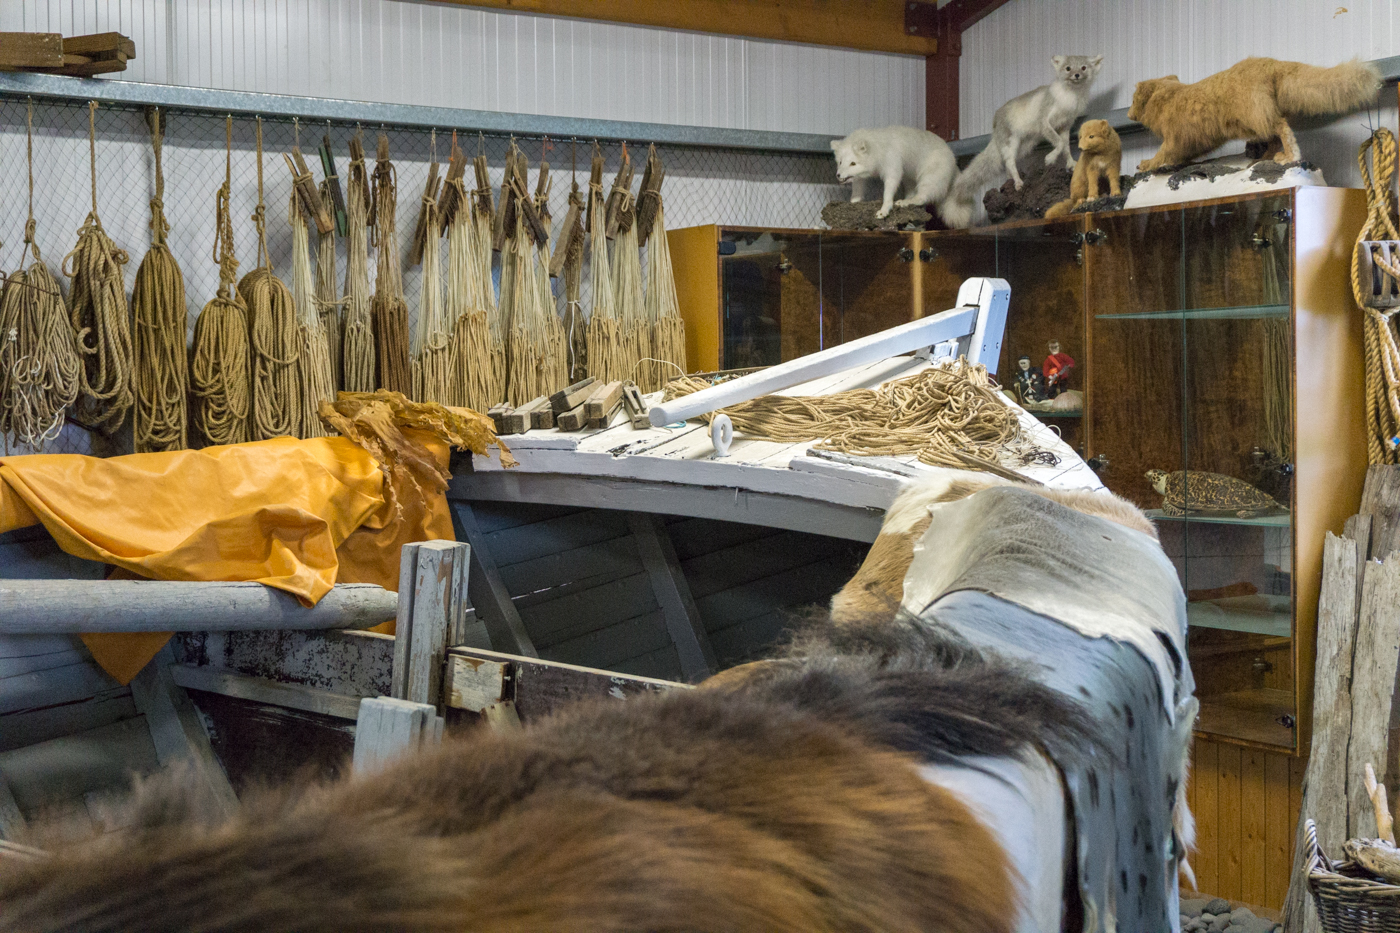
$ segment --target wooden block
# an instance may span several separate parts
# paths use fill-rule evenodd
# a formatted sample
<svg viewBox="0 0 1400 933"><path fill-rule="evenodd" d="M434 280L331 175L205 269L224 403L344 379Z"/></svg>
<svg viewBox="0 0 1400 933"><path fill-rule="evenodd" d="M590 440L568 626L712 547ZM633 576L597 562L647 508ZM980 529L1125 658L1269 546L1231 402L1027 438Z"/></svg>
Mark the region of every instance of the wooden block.
<svg viewBox="0 0 1400 933"><path fill-rule="evenodd" d="M587 420L584 410L584 406L581 401L578 406L565 412L558 414L556 418L556 423L559 430L567 432L580 430L585 424Z"/></svg>
<svg viewBox="0 0 1400 933"><path fill-rule="evenodd" d="M63 37L58 33L40 33L4 32L0 35L0 70L14 70L20 68L61 68L64 64L64 52Z"/></svg>
<svg viewBox="0 0 1400 933"><path fill-rule="evenodd" d="M536 429L550 429L555 427L555 415L551 404L547 404L531 412L531 417L532 427Z"/></svg>
<svg viewBox="0 0 1400 933"><path fill-rule="evenodd" d="M550 405L550 396L540 396L530 402L514 410L502 419L506 434L523 434L533 426L533 414L541 409L548 409Z"/></svg>
<svg viewBox="0 0 1400 933"><path fill-rule="evenodd" d="M125 61L113 60L111 61L92 61L85 64L66 66L55 72L66 76L89 77L100 74L124 71L126 67Z"/></svg>
<svg viewBox="0 0 1400 933"><path fill-rule="evenodd" d="M284 683L268 679L231 672L211 667L176 664L170 668L175 685L188 689L196 690L345 719L357 719L361 698L294 683Z"/></svg>
<svg viewBox="0 0 1400 933"><path fill-rule="evenodd" d="M506 415L512 411L512 407L506 403L499 403L488 410L487 414L493 421L495 425L495 430L498 435L507 433L504 426L504 419Z"/></svg>
<svg viewBox="0 0 1400 933"><path fill-rule="evenodd" d="M360 705L356 728L352 769L361 774L378 771L400 756L413 753L423 746L440 743L442 734L442 720L431 705L386 697L363 699Z"/></svg>
<svg viewBox="0 0 1400 933"><path fill-rule="evenodd" d="M133 40L117 32L109 32L80 36L61 38L63 52L84 55L91 55L107 52L117 52L125 55L126 59L134 59L136 55L136 48Z"/></svg>
<svg viewBox="0 0 1400 933"><path fill-rule="evenodd" d="M592 392L596 379L590 376L553 394L550 398L552 410L557 415L567 412L580 406Z"/></svg>
<svg viewBox="0 0 1400 933"><path fill-rule="evenodd" d="M504 662L452 655L446 661L444 692L448 706L474 712L480 712L505 698L505 687L510 667Z"/></svg>
<svg viewBox="0 0 1400 933"><path fill-rule="evenodd" d="M605 420L621 404L622 394L622 382L615 381L597 387L586 399L584 405L586 418L590 421Z"/></svg>

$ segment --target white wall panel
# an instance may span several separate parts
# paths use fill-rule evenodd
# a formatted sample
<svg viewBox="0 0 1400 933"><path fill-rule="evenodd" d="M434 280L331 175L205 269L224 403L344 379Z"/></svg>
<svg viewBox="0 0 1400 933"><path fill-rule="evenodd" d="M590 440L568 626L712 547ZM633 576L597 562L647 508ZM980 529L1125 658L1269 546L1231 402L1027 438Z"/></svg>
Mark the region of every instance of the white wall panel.
<svg viewBox="0 0 1400 933"><path fill-rule="evenodd" d="M989 132L994 110L1007 99L1051 80L1050 57L1057 54L1103 54L1106 59L1089 109L1102 110L1128 106L1136 81L1175 73L1186 83L1198 80L1253 54L1328 66L1353 57L1371 59L1400 54L1400 4L1392 0L1348 0L1345 5L1308 0L1052 0L1014 0L980 21L964 34L960 76L961 134L965 137ZM1328 126L1298 133L1305 156L1321 166L1330 184L1360 185L1355 162L1356 148L1368 134L1368 115L1360 114L1339 119ZM1156 150L1156 137L1140 136L1126 140L1125 169ZM1394 128L1397 120L1394 88L1382 92L1380 113L1369 117ZM1236 143L1225 151L1240 151Z"/></svg>
<svg viewBox="0 0 1400 933"><path fill-rule="evenodd" d="M917 58L469 8L454 4L385 0L3 0L0 4L0 30L60 31L69 35L110 30L121 31L136 40L139 56L119 78L213 88L554 115L842 135L861 125L922 124L924 108L924 64Z"/></svg>

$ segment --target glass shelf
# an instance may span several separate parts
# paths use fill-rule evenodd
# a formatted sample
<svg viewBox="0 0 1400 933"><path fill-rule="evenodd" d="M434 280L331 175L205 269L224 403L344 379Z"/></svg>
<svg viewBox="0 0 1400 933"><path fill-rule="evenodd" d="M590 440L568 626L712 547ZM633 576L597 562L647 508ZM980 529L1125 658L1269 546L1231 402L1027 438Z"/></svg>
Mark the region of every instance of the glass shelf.
<svg viewBox="0 0 1400 933"><path fill-rule="evenodd" d="M1209 515L1169 515L1158 509L1144 510L1146 517L1153 521L1170 521L1251 526L1268 527L1289 527L1291 522L1291 513L1284 513L1244 518L1233 516Z"/></svg>
<svg viewBox="0 0 1400 933"><path fill-rule="evenodd" d="M1262 635L1288 638L1291 634L1292 618L1288 597L1246 597L1234 600L1191 602L1187 604L1187 617L1189 626L1220 629Z"/></svg>
<svg viewBox="0 0 1400 933"><path fill-rule="evenodd" d="M1110 314L1097 314L1095 319L1110 320L1147 319L1215 320L1241 320L1280 317L1288 317L1291 306L1284 304L1191 309L1153 312L1145 312Z"/></svg>

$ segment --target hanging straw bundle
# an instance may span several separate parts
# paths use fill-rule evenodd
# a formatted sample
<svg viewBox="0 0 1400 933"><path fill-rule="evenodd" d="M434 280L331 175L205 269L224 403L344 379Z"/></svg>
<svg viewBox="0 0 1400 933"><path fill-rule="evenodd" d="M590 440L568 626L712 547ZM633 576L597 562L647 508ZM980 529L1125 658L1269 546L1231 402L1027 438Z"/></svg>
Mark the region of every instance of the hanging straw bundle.
<svg viewBox="0 0 1400 933"><path fill-rule="evenodd" d="M505 399L506 374L505 325L500 303L492 274L492 235L495 211L486 156L480 152L474 161L474 172L478 182L473 207L474 254L478 267L478 274L482 287L481 296L486 309L490 335L490 352L489 387L487 407Z"/></svg>
<svg viewBox="0 0 1400 933"><path fill-rule="evenodd" d="M322 330L325 335L328 354L332 375L332 386L337 389L343 385L343 346L341 312L342 302L336 294L337 280L336 234L333 229L330 233L319 236L316 258L315 287L314 301L319 314ZM336 207L329 179L322 182L319 188L320 199L324 209L334 212Z"/></svg>
<svg viewBox="0 0 1400 933"><path fill-rule="evenodd" d="M328 346L316 299L316 284L311 267L308 223L294 188L289 202L289 220L292 230L293 271L292 278L292 292L298 325L299 357L297 367L300 407L299 420L300 436L304 438L325 436L325 430L319 418L319 404L322 400L335 401L336 393ZM289 162L294 175L297 169Z"/></svg>
<svg viewBox="0 0 1400 933"><path fill-rule="evenodd" d="M155 168L155 196L150 200L152 244L136 272L131 302L135 326L134 339L135 361L135 451L140 452L170 451L188 448L187 413L188 379L186 337L187 313L183 275L165 240L170 228L163 213L162 124L159 110L151 110L150 119Z"/></svg>
<svg viewBox="0 0 1400 933"><path fill-rule="evenodd" d="M548 206L551 183L548 162L542 159L539 168L533 206L545 236L533 238L533 265L535 285L538 293L535 309L539 319L538 325L543 335L543 370L542 377L550 393L570 384L567 337L555 309L556 305L550 280L549 232L553 221Z"/></svg>
<svg viewBox="0 0 1400 933"><path fill-rule="evenodd" d="M478 215L482 213L479 191L475 197L467 195L464 184L464 173L449 171L448 186L456 191L454 212L448 223L448 288L445 307L452 326L452 368L456 394L455 403L483 412L502 399L496 389L494 346L488 312L488 297L493 292L489 276L490 251L488 246L484 265L479 256ZM484 214L490 214L490 190L488 186ZM454 141L454 164L459 154ZM489 219L484 226L489 229ZM483 265L486 277L483 281Z"/></svg>
<svg viewBox="0 0 1400 933"><path fill-rule="evenodd" d="M246 305L249 325L252 386L252 418L250 424L250 440L261 440L282 436L298 436L301 416L300 386L297 365L300 355L296 308L292 294L285 284L273 274L266 242L266 211L264 202L262 120L257 118L257 173L258 203L253 215L258 235L258 266L239 281L238 290Z"/></svg>
<svg viewBox="0 0 1400 933"><path fill-rule="evenodd" d="M89 136L92 209L78 232L78 243L63 261L63 274L74 280L70 297L70 315L83 365L80 393L74 416L83 423L105 433L114 432L125 420L126 412L134 403L134 370L129 317L122 267L129 259L125 251L118 249L104 230L98 214L95 151L95 101L89 101Z"/></svg>
<svg viewBox="0 0 1400 933"><path fill-rule="evenodd" d="M642 273L637 235L635 204L630 189L632 174L630 159L624 146L623 165L618 174L608 201L607 218L607 235L613 239L611 275L622 346L620 361L622 375L614 378L637 380L642 360L651 357L651 337L644 304Z"/></svg>
<svg viewBox="0 0 1400 933"><path fill-rule="evenodd" d="M686 373L685 329L680 313L664 219L664 210L660 190L664 169L652 146L638 202L637 225L640 243L647 248L647 276L645 302L646 317L650 331L651 359L642 366L641 389L646 392L660 390L674 375Z"/></svg>
<svg viewBox="0 0 1400 933"><path fill-rule="evenodd" d="M453 403L452 358L447 317L443 309L440 261L440 242L437 212L436 184L431 192L425 191L422 206L424 237L422 247L422 298L419 315L419 347L417 357L413 362L414 400L421 402ZM431 177L436 182L435 171Z"/></svg>
<svg viewBox="0 0 1400 933"><path fill-rule="evenodd" d="M209 444L220 445L247 442L251 394L249 363L249 338L245 303L234 287L237 271L230 211L232 117L226 119L226 178L216 196L216 234L213 257L220 270L220 284L216 297L204 306L195 323L190 371L191 389L196 398L196 426Z"/></svg>
<svg viewBox="0 0 1400 933"><path fill-rule="evenodd" d="M66 408L76 400L82 380L82 366L59 284L43 262L34 238L32 112L30 103L27 120L29 209L19 270L9 276L0 295L0 435L41 451L46 443L57 438L65 422ZM23 263L32 250L34 262L26 272Z"/></svg>
<svg viewBox="0 0 1400 933"><path fill-rule="evenodd" d="M357 136L350 141L351 158L347 198L347 267L345 284L343 342L343 363L342 386L347 392L374 392L376 379L374 340L368 267L368 230L371 196L361 138Z"/></svg>
<svg viewBox="0 0 1400 933"><path fill-rule="evenodd" d="M630 368L627 362L614 294L614 284L606 249L606 208L602 193L603 158L595 143L590 179L587 224L589 238L592 305L586 331L586 356L589 375L603 383L630 378Z"/></svg>
<svg viewBox="0 0 1400 933"><path fill-rule="evenodd" d="M376 279L371 309L378 361L378 387L407 394L413 392L408 329L408 311L404 295L396 221L397 178L395 168L389 158L388 137L381 133L378 139L377 163L373 176L373 212L370 220L372 244L377 247Z"/></svg>
<svg viewBox="0 0 1400 933"><path fill-rule="evenodd" d="M586 377L586 325L581 305L581 283L585 233L583 223L585 207L583 195L575 177L569 197L569 208L550 264L550 274L563 278L560 315L568 349L568 381L570 385Z"/></svg>

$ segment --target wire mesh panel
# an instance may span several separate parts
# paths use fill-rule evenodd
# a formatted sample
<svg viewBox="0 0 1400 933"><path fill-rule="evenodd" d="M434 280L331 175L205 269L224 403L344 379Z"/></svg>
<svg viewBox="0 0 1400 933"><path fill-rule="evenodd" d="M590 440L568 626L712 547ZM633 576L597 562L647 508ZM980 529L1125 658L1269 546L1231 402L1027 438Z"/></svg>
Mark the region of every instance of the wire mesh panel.
<svg viewBox="0 0 1400 933"><path fill-rule="evenodd" d="M840 195L830 158L820 154L659 146L667 170L663 192L670 229L704 223L795 228L817 227L822 206ZM386 133L398 180L397 224L402 255L407 256L430 164L435 158L445 165L451 150L451 127L433 131L420 128L264 119L263 124L263 196L266 207L268 260L277 276L290 280L292 258L288 205L293 179L282 156L299 141L318 180L321 176L314 149L329 134L342 180L348 174L349 140L363 131L371 171L377 133ZM203 112L169 111L166 116L163 156L165 214L171 226L167 241L185 276L189 336L201 307L217 293L218 267L213 255L216 193L225 178L226 117ZM32 199L36 247L56 275L93 203L88 138L89 112L86 100L33 100ZM124 273L128 295L139 263L150 244L150 201L154 194L154 161L146 115L140 108L103 105L95 114L97 208L106 231L131 257ZM19 266L31 200L26 125L30 101L0 97L0 267L11 272ZM257 119L240 115L232 119L231 210L240 275L259 264L259 246L253 216L258 196ZM550 202L556 236L565 216L571 180L587 186L592 140L516 139L531 165L530 186L542 155L551 165ZM45 450L108 455L130 449L129 437L103 438L71 425ZM458 141L471 157L483 150L491 166L491 182L499 189L509 137L460 135ZM404 267L404 288L410 316L410 333L416 341L421 269ZM605 188L621 163L622 143L603 142ZM0 450L10 453L33 452L5 437ZM636 166L644 159L646 139L631 143ZM344 278L345 243L337 242L339 277ZM584 271L582 306L590 308L589 275ZM66 293L71 281L59 275Z"/></svg>

